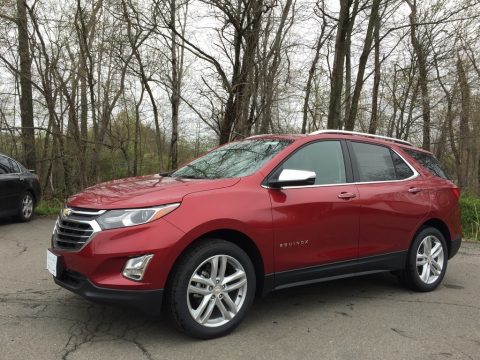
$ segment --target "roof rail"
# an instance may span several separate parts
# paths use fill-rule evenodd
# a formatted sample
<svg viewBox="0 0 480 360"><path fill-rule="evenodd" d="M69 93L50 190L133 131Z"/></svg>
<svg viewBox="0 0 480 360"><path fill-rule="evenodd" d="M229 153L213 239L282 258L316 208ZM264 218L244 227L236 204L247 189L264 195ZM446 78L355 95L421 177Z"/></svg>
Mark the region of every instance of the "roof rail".
<svg viewBox="0 0 480 360"><path fill-rule="evenodd" d="M390 137L383 136L366 133L351 131L339 130L332 129L328 130L320 130L309 133L309 135L328 134L336 134L355 135L360 136L380 139L390 141L401 144L406 145L413 146L410 142L403 140Z"/></svg>
<svg viewBox="0 0 480 360"><path fill-rule="evenodd" d="M258 138L266 136L274 136L274 134L256 134L258 135L253 135L246 138L245 139L245 140Z"/></svg>

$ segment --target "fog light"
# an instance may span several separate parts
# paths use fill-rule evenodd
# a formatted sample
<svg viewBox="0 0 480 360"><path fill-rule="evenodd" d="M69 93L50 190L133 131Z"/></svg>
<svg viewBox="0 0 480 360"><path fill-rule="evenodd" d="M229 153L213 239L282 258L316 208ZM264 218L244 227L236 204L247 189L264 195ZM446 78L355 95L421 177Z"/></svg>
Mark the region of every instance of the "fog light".
<svg viewBox="0 0 480 360"><path fill-rule="evenodd" d="M140 281L143 279L145 271L150 261L153 257L153 255L144 255L139 257L129 259L126 263L123 270L122 275L127 278L136 281Z"/></svg>

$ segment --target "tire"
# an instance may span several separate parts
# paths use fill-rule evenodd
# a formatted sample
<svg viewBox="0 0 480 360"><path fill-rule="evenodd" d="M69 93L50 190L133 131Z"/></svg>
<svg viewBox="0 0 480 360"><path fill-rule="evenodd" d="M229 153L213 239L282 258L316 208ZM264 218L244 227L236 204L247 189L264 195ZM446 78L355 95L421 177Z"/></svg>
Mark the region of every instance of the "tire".
<svg viewBox="0 0 480 360"><path fill-rule="evenodd" d="M35 200L31 192L27 191L20 199L19 207L18 211L17 218L20 222L28 222L34 217Z"/></svg>
<svg viewBox="0 0 480 360"><path fill-rule="evenodd" d="M239 325L252 305L255 296L256 280L254 267L248 255L240 248L234 244L220 239L206 239L188 249L172 272L172 276L167 287L166 298L166 309L176 326L181 330L194 337L205 339L215 338L226 335ZM215 264L217 264L217 272L215 273Z"/></svg>
<svg viewBox="0 0 480 360"><path fill-rule="evenodd" d="M400 272L399 276L402 283L409 288L415 291L426 292L436 289L443 279L446 272L448 260L448 250L445 239L441 232L437 229L432 227L425 227L416 235L409 251L407 265L405 269Z"/></svg>

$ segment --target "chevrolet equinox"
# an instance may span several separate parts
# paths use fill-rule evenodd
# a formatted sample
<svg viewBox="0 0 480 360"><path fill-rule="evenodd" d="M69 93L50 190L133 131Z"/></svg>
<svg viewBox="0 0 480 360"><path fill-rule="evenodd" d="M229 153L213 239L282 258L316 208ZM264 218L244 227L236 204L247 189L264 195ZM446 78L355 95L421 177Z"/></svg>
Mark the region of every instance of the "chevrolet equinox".
<svg viewBox="0 0 480 360"><path fill-rule="evenodd" d="M255 297L282 288L328 280L387 271L394 273L410 289L424 292L434 290L441 282L446 272L448 260L456 254L461 244L461 226L458 202L461 191L448 178L433 155L402 140L354 132L324 130L305 135L260 135L224 145L191 162L172 173L114 180L91 187L69 198L56 223L47 255L47 267L57 284L90 300L134 306L152 315L160 312L162 306L180 329L195 337L210 338L221 336L233 330L246 315Z"/></svg>

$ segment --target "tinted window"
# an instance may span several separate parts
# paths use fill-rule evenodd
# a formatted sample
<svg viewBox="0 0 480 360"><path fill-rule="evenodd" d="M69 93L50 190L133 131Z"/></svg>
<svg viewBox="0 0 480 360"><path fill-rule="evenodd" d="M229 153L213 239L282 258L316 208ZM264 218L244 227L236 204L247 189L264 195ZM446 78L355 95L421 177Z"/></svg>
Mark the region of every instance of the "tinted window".
<svg viewBox="0 0 480 360"><path fill-rule="evenodd" d="M445 179L449 179L449 178L445 171L441 167L439 162L433 155L426 153L409 149L402 149L417 161L426 169L432 174Z"/></svg>
<svg viewBox="0 0 480 360"><path fill-rule="evenodd" d="M14 161L10 159L11 168L14 173L19 173L21 172L18 164Z"/></svg>
<svg viewBox="0 0 480 360"><path fill-rule="evenodd" d="M414 175L414 173L411 169L399 155L393 151L391 151L391 154L393 161L395 169L397 181L398 180L406 179Z"/></svg>
<svg viewBox="0 0 480 360"><path fill-rule="evenodd" d="M284 162L280 168L276 172L277 178L283 169L300 170L312 171L316 173L315 185L346 183L346 179L345 168L342 150L340 141L320 141L305 146L297 151Z"/></svg>
<svg viewBox="0 0 480 360"><path fill-rule="evenodd" d="M3 156L0 156L0 174L8 174L13 172L9 159Z"/></svg>
<svg viewBox="0 0 480 360"><path fill-rule="evenodd" d="M291 143L291 141L285 140L262 140L247 140L239 142L234 142L218 148L195 160L173 173L171 176L183 178L204 178L208 179L223 178L231 178L251 175L269 160Z"/></svg>
<svg viewBox="0 0 480 360"><path fill-rule="evenodd" d="M359 177L360 182L396 180L395 170L389 148L365 143L351 142L358 167Z"/></svg>

